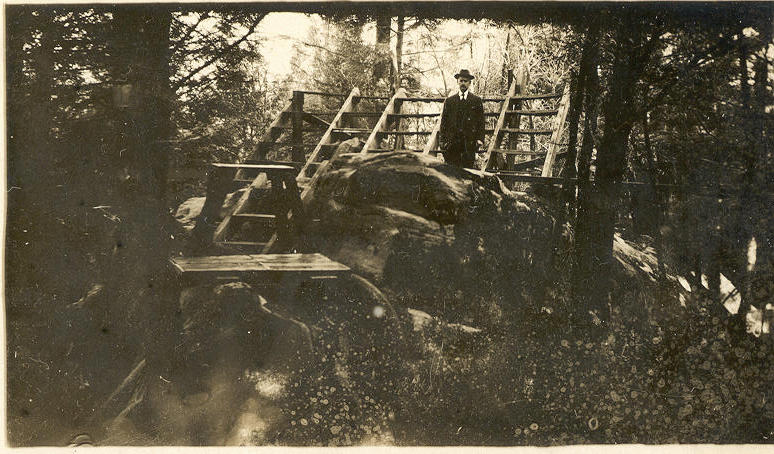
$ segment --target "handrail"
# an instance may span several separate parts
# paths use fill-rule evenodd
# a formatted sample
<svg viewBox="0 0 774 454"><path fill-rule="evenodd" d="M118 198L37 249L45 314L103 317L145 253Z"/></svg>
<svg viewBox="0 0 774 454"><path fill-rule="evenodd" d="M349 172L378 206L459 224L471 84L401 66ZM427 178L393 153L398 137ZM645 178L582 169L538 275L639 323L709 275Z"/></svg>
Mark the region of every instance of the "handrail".
<svg viewBox="0 0 774 454"><path fill-rule="evenodd" d="M557 151L563 130L563 128L568 111L570 91L568 83L565 87L560 103L559 111L556 117L554 125L554 129L546 156L541 176L546 177L551 177L553 173L553 167L555 160Z"/></svg>

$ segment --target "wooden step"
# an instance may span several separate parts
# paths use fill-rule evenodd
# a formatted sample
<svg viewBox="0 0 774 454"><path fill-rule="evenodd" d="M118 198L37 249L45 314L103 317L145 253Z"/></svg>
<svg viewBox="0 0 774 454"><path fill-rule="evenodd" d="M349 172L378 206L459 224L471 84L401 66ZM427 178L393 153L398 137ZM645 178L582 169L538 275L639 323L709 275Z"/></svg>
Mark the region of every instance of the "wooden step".
<svg viewBox="0 0 774 454"><path fill-rule="evenodd" d="M332 130L335 133L352 135L353 134L369 134L373 130L366 128L336 128Z"/></svg>
<svg viewBox="0 0 774 454"><path fill-rule="evenodd" d="M423 149L402 148L400 149L378 148L372 148L367 151L374 153L393 152L414 152L419 153L423 152Z"/></svg>
<svg viewBox="0 0 774 454"><path fill-rule="evenodd" d="M392 114L388 114L388 117L411 118L419 118L432 117L436 117L440 115L440 111L439 113L408 113Z"/></svg>
<svg viewBox="0 0 774 454"><path fill-rule="evenodd" d="M432 131L379 131L376 133L380 134L389 135L428 135L432 134Z"/></svg>
<svg viewBox="0 0 774 454"><path fill-rule="evenodd" d="M558 113L558 109L548 109L546 110L507 110L505 114L510 114L530 116L546 116L555 115Z"/></svg>
<svg viewBox="0 0 774 454"><path fill-rule="evenodd" d="M442 97L399 97L395 100L406 102L444 102L446 98Z"/></svg>
<svg viewBox="0 0 774 454"><path fill-rule="evenodd" d="M551 135L554 131L551 129L519 129L503 128L499 131L515 134L539 135Z"/></svg>
<svg viewBox="0 0 774 454"><path fill-rule="evenodd" d="M383 111L355 111L353 112L343 112L344 117L345 116L354 117L379 117L382 115Z"/></svg>
<svg viewBox="0 0 774 454"><path fill-rule="evenodd" d="M527 100L544 99L559 98L563 95L560 93L545 93L543 94L517 94L511 97L512 100Z"/></svg>
<svg viewBox="0 0 774 454"><path fill-rule="evenodd" d="M319 121L314 128L308 125L303 127L303 131L310 131L312 132L317 131L324 130L328 128L329 124L322 125ZM272 126L271 129L278 130L291 130L293 129L292 125L279 125L277 126ZM320 120L321 122L324 120ZM311 122L306 122L309 123Z"/></svg>
<svg viewBox="0 0 774 454"><path fill-rule="evenodd" d="M349 94L339 93L322 92L318 91L300 90L295 90L295 91L306 94L323 96L328 97L333 97L346 98Z"/></svg>
<svg viewBox="0 0 774 454"><path fill-rule="evenodd" d="M507 155L513 155L536 156L543 156L547 153L543 152L529 151L524 150L510 149L496 149L492 151L494 152Z"/></svg>
<svg viewBox="0 0 774 454"><path fill-rule="evenodd" d="M276 142L266 141L259 142L259 144L266 147L283 146L292 146L297 145L291 142L287 141ZM317 142L306 142L299 144L305 147L309 147L314 148L317 144Z"/></svg>

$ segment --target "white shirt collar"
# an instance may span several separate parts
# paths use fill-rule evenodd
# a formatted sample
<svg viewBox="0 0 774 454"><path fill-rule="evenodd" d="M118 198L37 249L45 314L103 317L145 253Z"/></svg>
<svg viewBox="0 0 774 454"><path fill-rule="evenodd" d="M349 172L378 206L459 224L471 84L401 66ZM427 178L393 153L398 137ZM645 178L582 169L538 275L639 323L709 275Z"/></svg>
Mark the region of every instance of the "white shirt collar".
<svg viewBox="0 0 774 454"><path fill-rule="evenodd" d="M469 90L466 90L463 95L463 92L459 91L458 94L460 98L466 100L467 96L469 92Z"/></svg>

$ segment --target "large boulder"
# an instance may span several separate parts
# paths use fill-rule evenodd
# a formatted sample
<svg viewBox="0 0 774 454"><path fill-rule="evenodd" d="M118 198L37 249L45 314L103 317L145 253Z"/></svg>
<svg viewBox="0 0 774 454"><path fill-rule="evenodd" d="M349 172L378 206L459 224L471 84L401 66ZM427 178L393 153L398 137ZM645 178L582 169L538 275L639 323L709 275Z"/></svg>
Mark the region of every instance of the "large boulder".
<svg viewBox="0 0 774 454"><path fill-rule="evenodd" d="M313 186L307 204L309 214L320 221L312 224L307 231L305 248L319 251L347 265L373 281L399 303L444 316L447 320L475 324L497 321L504 311L524 307L523 303L532 301L538 288L542 288L555 276L551 272L555 248L561 240L561 231L547 205L529 194L510 191L495 177L475 173L443 163L429 156L413 153L394 153L342 156Z"/></svg>

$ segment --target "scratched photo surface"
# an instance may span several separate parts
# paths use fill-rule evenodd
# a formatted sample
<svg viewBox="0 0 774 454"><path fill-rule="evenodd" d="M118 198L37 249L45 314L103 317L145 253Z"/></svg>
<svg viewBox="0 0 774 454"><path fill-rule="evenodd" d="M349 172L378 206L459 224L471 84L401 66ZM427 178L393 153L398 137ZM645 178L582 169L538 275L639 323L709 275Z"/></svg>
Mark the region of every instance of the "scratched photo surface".
<svg viewBox="0 0 774 454"><path fill-rule="evenodd" d="M5 232L6 442L11 446L559 446L583 444L771 443L774 438L774 311L773 4L422 2L5 5L7 187Z"/></svg>

